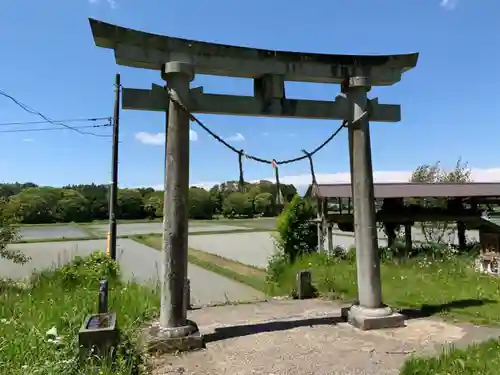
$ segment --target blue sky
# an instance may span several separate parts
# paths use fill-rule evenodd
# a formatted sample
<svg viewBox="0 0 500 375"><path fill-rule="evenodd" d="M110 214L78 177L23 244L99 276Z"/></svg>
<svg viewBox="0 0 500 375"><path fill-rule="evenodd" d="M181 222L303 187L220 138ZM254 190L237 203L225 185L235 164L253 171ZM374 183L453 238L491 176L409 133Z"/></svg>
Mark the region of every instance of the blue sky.
<svg viewBox="0 0 500 375"><path fill-rule="evenodd" d="M373 163L379 180L405 179L414 166L439 160L450 167L460 156L472 166L478 179L500 179L498 144L500 137L497 115L500 99L498 68L500 64L500 2L496 0L364 0L270 1L210 0L173 1L147 0L28 0L24 1L4 0L0 4L0 89L54 119L112 116L114 74L120 72L124 87L148 88L153 83L162 84L159 72L116 66L112 51L98 48L94 45L88 22L88 16L130 28L178 37L261 48L309 52L359 54L382 54L420 52L419 65L394 86L372 89L370 96L378 96L381 103L402 104L402 123L373 123L371 129ZM109 183L110 177L111 139L86 136L67 130L56 131L0 133L0 181L32 181L40 184L61 185L72 183ZM311 149L324 140L339 124L334 121L285 120L220 116L199 116L212 130L224 137L234 137L233 145L268 159L282 159L299 155L302 148ZM164 114L122 110L119 179L122 186L162 186L163 150L161 145L150 144L164 128ZM191 142L191 183L207 183L238 178L237 157L193 124L198 139ZM315 168L323 182L344 180L348 174L347 134L342 133L315 158ZM204 76L196 79L192 86L204 85L206 92L252 95L252 81ZM337 85L287 83L287 97L329 100L340 92ZM0 123L39 120L5 98L0 97ZM308 162L304 161L281 169L285 182L309 183ZM250 180L273 176L272 167L248 161L245 165L245 177ZM48 125L0 126L4 130L25 129ZM105 135L110 128L94 130Z"/></svg>

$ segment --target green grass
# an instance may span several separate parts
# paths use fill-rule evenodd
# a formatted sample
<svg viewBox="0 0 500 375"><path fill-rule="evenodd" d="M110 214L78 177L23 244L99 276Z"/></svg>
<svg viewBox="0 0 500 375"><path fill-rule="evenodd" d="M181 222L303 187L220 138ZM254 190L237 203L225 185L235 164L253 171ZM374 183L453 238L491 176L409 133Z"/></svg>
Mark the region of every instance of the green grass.
<svg viewBox="0 0 500 375"><path fill-rule="evenodd" d="M499 340L492 339L480 344L476 344L464 349L452 349L447 351L435 358L414 358L407 360L400 372L400 375L498 375L500 366L500 344Z"/></svg>
<svg viewBox="0 0 500 375"><path fill-rule="evenodd" d="M54 271L47 271L34 276L30 285L18 285L7 282L0 283L0 366L2 373L13 375L38 374L48 375L57 374L122 375L134 373L135 369L146 366L143 355L136 347L134 338L136 331L144 321L153 318L159 309L159 297L155 286L148 287L132 283L122 283L118 277L113 277L116 264L100 255L93 254L92 257ZM121 330L123 339L113 367L100 360L87 361L85 365L79 366L77 361L78 345L77 337L78 331L87 315L96 312L99 279L105 276L110 278L109 309L117 313L118 324ZM60 339L60 344L53 343L45 333L54 326Z"/></svg>
<svg viewBox="0 0 500 375"><path fill-rule="evenodd" d="M382 262L381 269L383 299L386 304L401 309L422 309L426 313L433 315L437 314L445 318L481 324L500 324L500 279L488 276L474 272L471 258L455 258L444 261L432 261L421 259L410 260L398 265L391 262ZM299 269L311 269L313 281L321 294L344 300L351 300L357 297L357 288L356 267L353 261L331 259L321 254L314 254L304 257L291 266L284 267L277 277L276 286L283 294L290 293L295 285L295 275Z"/></svg>

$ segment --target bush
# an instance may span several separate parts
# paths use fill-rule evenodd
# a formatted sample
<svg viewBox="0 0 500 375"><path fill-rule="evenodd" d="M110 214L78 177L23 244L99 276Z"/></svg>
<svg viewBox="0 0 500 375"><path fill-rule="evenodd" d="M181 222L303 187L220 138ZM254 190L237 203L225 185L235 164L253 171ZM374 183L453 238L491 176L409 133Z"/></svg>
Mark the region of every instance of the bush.
<svg viewBox="0 0 500 375"><path fill-rule="evenodd" d="M189 212L189 218L194 219L212 219L213 213L213 204L210 198L209 192L204 189L195 187L191 187L189 190L188 208Z"/></svg>
<svg viewBox="0 0 500 375"><path fill-rule="evenodd" d="M73 262L60 268L54 275L60 276L65 286L77 284L76 285L84 281L94 282L105 278L109 281L116 281L119 279L120 271L119 264L102 252L94 252L88 257L76 257Z"/></svg>
<svg viewBox="0 0 500 375"><path fill-rule="evenodd" d="M379 252L381 261L397 261L398 263L402 261L414 258L428 258L434 260L451 260L458 256L474 258L479 252L479 247L475 244L471 244L465 249L459 251L457 247L439 243L426 243L415 246L409 251L407 250L405 244L398 243L391 247L379 247Z"/></svg>
<svg viewBox="0 0 500 375"><path fill-rule="evenodd" d="M277 228L279 235L276 242L278 250L282 252L286 258L290 263L294 262L296 258L303 254L306 254L317 249L318 244L316 224L311 220L315 218L315 212L309 200L300 197L297 194L287 206L282 214L278 217Z"/></svg>
<svg viewBox="0 0 500 375"><path fill-rule="evenodd" d="M248 217L253 217L253 202L249 194L237 192L233 192L223 201L222 212L224 216L229 218L233 218L237 216Z"/></svg>
<svg viewBox="0 0 500 375"><path fill-rule="evenodd" d="M274 198L271 193L262 193L257 195L256 195L253 201L254 203L254 209L255 213L262 216L269 217L276 215L276 209L275 202Z"/></svg>
<svg viewBox="0 0 500 375"><path fill-rule="evenodd" d="M283 213L279 216L277 224L278 234L274 239L276 247L276 252L269 258L267 269L267 281L271 289L271 294L279 293L281 279L300 257L315 251L318 245L316 225L311 221L315 216L315 212L309 201L296 195L288 205Z"/></svg>
<svg viewBox="0 0 500 375"><path fill-rule="evenodd" d="M88 257L76 259L71 263L59 269L44 272L33 277L31 285L21 285L17 284L3 285L0 297L0 337L9 339L2 342L0 361L2 372L14 375L34 374L47 375L57 374L80 375L123 375L147 373L146 361L141 350L137 347L135 337L137 331L145 320L152 319L160 307L157 287L144 286L134 283L125 283L120 280L118 264L101 253L94 253ZM100 358L92 357L83 365L78 364L78 331L87 314L96 313L97 307L99 281L104 277L109 279L109 309L117 313L121 334L121 342L116 351L115 360L111 363Z"/></svg>
<svg viewBox="0 0 500 375"><path fill-rule="evenodd" d="M30 258L22 253L18 250L11 250L7 248L8 245L21 239L18 227L14 226L16 222L15 214L12 212L11 208L6 200L0 198L0 258L6 259L18 264L24 264L30 261Z"/></svg>

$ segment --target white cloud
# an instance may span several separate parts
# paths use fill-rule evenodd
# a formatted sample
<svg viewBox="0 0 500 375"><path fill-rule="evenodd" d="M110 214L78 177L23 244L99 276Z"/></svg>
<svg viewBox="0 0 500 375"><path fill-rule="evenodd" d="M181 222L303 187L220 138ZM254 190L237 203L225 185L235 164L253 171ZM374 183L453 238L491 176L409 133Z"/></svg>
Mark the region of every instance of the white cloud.
<svg viewBox="0 0 500 375"><path fill-rule="evenodd" d="M374 182L378 183L391 182L408 182L409 178L411 177L412 171L374 171ZM500 168L482 169L473 168L471 171L471 177L474 182L495 182L500 181ZM331 184L350 183L350 172L343 172L345 173L321 174L315 174L319 184ZM284 183L298 185L309 185L311 182L311 177L308 173L303 175L287 176L280 177L280 181Z"/></svg>
<svg viewBox="0 0 500 375"><path fill-rule="evenodd" d="M142 143L152 145L163 145L165 140L165 134L163 133L153 133L143 132L139 132L135 134L135 138Z"/></svg>
<svg viewBox="0 0 500 375"><path fill-rule="evenodd" d="M458 0L441 0L440 6L446 9L452 10L453 9L457 6Z"/></svg>
<svg viewBox="0 0 500 375"><path fill-rule="evenodd" d="M118 6L118 4L116 0L106 0L106 2L109 6L112 9L116 9ZM97 4L101 1L99 0L89 0L87 1L91 4Z"/></svg>
<svg viewBox="0 0 500 375"><path fill-rule="evenodd" d="M34 139L32 138L27 138L23 139L23 142L28 142L29 143L34 142Z"/></svg>
<svg viewBox="0 0 500 375"><path fill-rule="evenodd" d="M262 135L264 136L268 136L271 134L268 132L263 132Z"/></svg>
<svg viewBox="0 0 500 375"><path fill-rule="evenodd" d="M139 132L135 134L135 138L140 142L144 144L153 145L164 145L165 139L165 133L160 132L160 133ZM197 141L198 139L198 135L194 130L190 130L190 140L193 141Z"/></svg>
<svg viewBox="0 0 500 375"><path fill-rule="evenodd" d="M374 171L374 182L378 183L391 182L408 182L408 181L413 171ZM471 168L471 175L473 182L500 182L500 168L481 169L477 168ZM333 184L350 183L350 172L342 172L340 173L317 173L316 176L318 183L323 184ZM298 189L306 187L311 184L311 178L310 174L302 174L300 175L290 175L280 176L280 180L282 183L295 185ZM191 186L196 186L208 189L221 182L199 182L201 183L191 184ZM274 181L275 177L268 177L263 179L265 180Z"/></svg>
<svg viewBox="0 0 500 375"><path fill-rule="evenodd" d="M225 138L226 141L237 142L245 141L245 137L240 133L236 133L235 135Z"/></svg>
<svg viewBox="0 0 500 375"><path fill-rule="evenodd" d="M198 135L196 131L192 130L191 129L189 134L190 136L190 140L193 141L197 141L198 139Z"/></svg>

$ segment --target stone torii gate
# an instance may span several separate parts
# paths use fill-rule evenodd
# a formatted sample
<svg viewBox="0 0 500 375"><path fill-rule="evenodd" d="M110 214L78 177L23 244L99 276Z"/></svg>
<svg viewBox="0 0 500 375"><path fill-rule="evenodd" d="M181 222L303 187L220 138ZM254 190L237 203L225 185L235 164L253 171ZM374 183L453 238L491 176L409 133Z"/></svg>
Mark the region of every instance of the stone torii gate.
<svg viewBox="0 0 500 375"><path fill-rule="evenodd" d="M179 103L192 113L216 114L333 120L348 120L350 163L354 205L359 304L349 310L349 321L354 325L364 329L402 325L403 319L382 304L381 286L374 204L373 180L369 128L369 120L379 122L399 122L401 117L399 105L378 104L378 99L368 99L367 94L371 87L392 85L401 80L403 73L416 66L419 54L373 56L316 54L265 50L188 40L147 33L89 19L96 46L114 50L116 63L125 66L160 71L173 100L169 99L164 87L155 85L150 89L123 89L123 109L167 112L166 167L164 233L160 327L155 330L155 336L174 340L197 335L196 324L187 320L184 291L187 274L187 249L188 227L187 202L189 183L189 115L179 107ZM221 95L204 93L202 88L189 88L195 74L248 78L254 80L254 96ZM338 96L332 101L290 99L285 96L285 81L340 84L345 96Z"/></svg>

